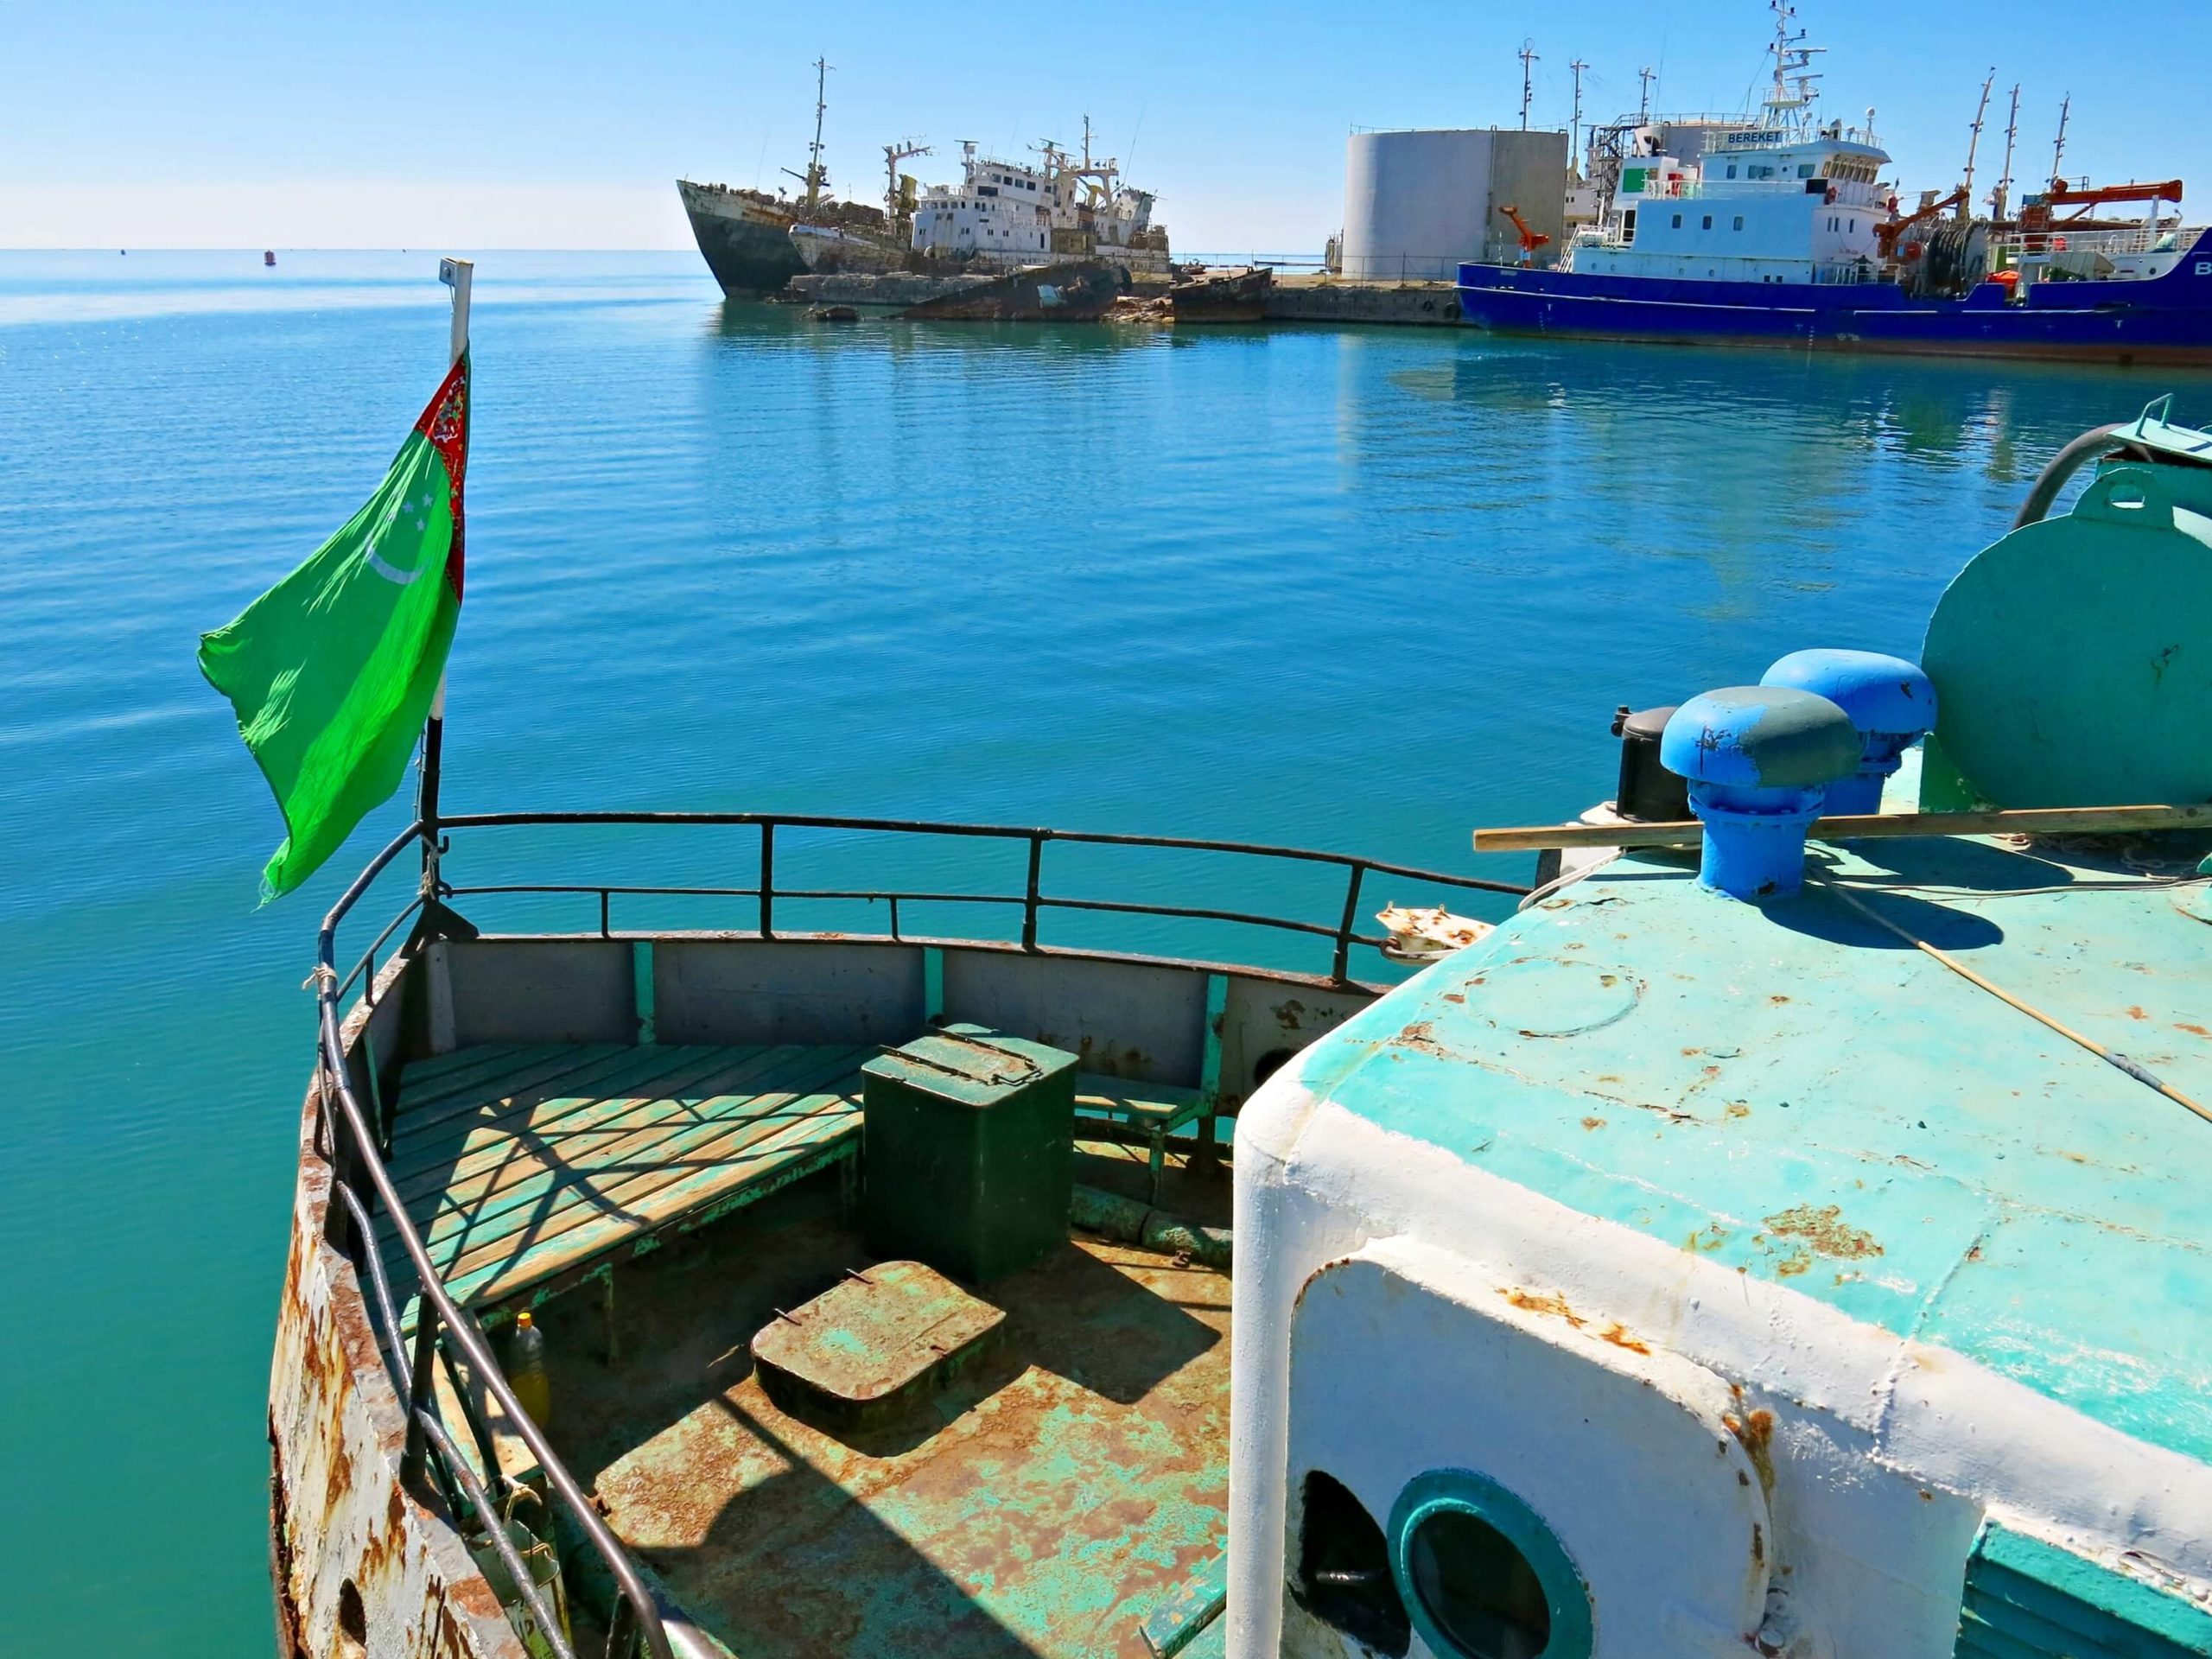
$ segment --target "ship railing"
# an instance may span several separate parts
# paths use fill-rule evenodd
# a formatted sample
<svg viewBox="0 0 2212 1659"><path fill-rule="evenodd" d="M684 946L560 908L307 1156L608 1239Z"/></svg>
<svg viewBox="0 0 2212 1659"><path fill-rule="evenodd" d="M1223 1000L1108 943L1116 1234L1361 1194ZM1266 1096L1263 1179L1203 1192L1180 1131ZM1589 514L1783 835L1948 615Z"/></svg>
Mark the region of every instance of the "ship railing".
<svg viewBox="0 0 2212 1659"><path fill-rule="evenodd" d="M2134 254L2157 251L2164 242L2168 250L2187 251L2192 234L2172 221L2109 229L2069 230L2063 222L2033 232L2013 230L1993 238L1993 248L2014 257L2041 257L2061 253L2092 251L2107 255Z"/></svg>
<svg viewBox="0 0 2212 1659"><path fill-rule="evenodd" d="M640 897L751 900L759 939L810 937L779 925L778 902L861 901L887 906L890 939L908 941L901 906L994 906L1018 915L1018 940L998 944L1035 955L1099 955L1044 942L1044 920L1052 913L1089 913L1228 924L1327 942L1330 982L1350 987L1353 950L1386 948L1388 938L1360 931L1360 909L1370 877L1383 875L1445 889L1524 898L1527 887L1330 852L1245 842L955 823L791 814L613 811L470 814L415 822L376 855L323 919L317 946L318 1045L315 1147L331 1168L331 1236L369 1286L372 1332L405 1417L401 1482L440 1498L450 1516L469 1515L495 1550L555 1659L578 1658L506 1529L505 1514L518 1483L506 1473L474 1389L489 1396L542 1473L552 1497L615 1586L605 1651L609 1659L675 1659L665 1626L647 1580L508 1383L479 1321L442 1281L387 1168L396 1103L385 1101L367 1023L379 1004L378 959L406 928L404 955L452 925L448 902L479 895L563 895L591 900L597 936L613 938L615 900ZM757 831L757 878L748 886L644 885L591 881L453 884L443 879L453 833L529 827L722 827ZM1053 844L1219 855L1338 873L1344 887L1333 921L1229 908L1065 895L1046 890L1046 850ZM805 831L991 841L1021 849L1026 874L1019 893L779 886L775 876L779 839ZM338 931L385 871L406 852L420 849L425 863L421 889L385 923L344 973L339 972ZM416 1292L411 1340L378 1239L378 1214L400 1246ZM442 1418L435 1379L443 1364L475 1456L472 1465ZM346 1036L348 1001L358 989L360 1072L371 1103L364 1107ZM1135 958L1190 967L1176 957Z"/></svg>
<svg viewBox="0 0 2212 1659"><path fill-rule="evenodd" d="M1871 261L1855 260L1846 262L1821 262L1813 266L1811 281L1817 285L1857 285L1879 281L1879 270Z"/></svg>

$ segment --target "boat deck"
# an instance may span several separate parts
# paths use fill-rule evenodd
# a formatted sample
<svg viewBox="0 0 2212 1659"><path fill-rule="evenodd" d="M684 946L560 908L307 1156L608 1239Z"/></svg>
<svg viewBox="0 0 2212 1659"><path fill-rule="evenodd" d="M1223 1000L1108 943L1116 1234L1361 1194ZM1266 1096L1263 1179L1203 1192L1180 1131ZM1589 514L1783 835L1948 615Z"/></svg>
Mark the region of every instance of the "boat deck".
<svg viewBox="0 0 2212 1659"><path fill-rule="evenodd" d="M651 1247L670 1230L693 1227L858 1151L861 1066L876 1047L506 1045L471 1046L409 1066L404 1075L389 1166L410 1216L452 1293L465 1304L484 1308L546 1297L612 1261ZM380 1240L395 1284L412 1281L388 1223Z"/></svg>
<svg viewBox="0 0 2212 1659"><path fill-rule="evenodd" d="M872 1262L853 1224L864 1064L880 1046L474 1046L406 1067L394 1117L391 1168L411 1217L456 1297L493 1321L531 1305L549 1344L556 1409L549 1428L566 1463L595 1486L610 1523L695 1624L745 1659L817 1654L1114 1655L1151 1659L1144 1629L1215 1581L1226 1533L1229 1279L1218 1271L1137 1248L1082 1238L978 1294L1007 1315L995 1351L893 1427L830 1434L777 1408L752 1372L753 1332ZM1084 1075L1077 1087L1078 1126L1119 1119L1120 1140L1079 1141L1077 1181L1209 1224L1226 1224L1229 1186L1211 1153L1165 1154L1165 1127L1190 1127L1205 1099L1198 1091ZM409 1281L388 1224L380 1242L396 1284ZM588 1279L604 1294L562 1297Z"/></svg>
<svg viewBox="0 0 2212 1659"><path fill-rule="evenodd" d="M700 1628L743 1659L793 1659L833 1652L863 1658L1152 1656L1143 1630L1219 1560L1226 1533L1230 1281L1223 1274L1129 1247L1083 1239L977 1294L1008 1314L997 1353L894 1429L837 1438L779 1409L753 1376L747 1347L756 1330L872 1262L857 1233L842 1225L833 1184L818 1180L791 1189L623 1268L619 1280L617 1360L607 1361L594 1298L571 1300L539 1314L550 1349L555 1440L565 1460L595 1490L610 1524ZM1078 1179L1141 1194L1149 1183L1141 1151L1100 1147L1079 1159ZM1226 1181L1171 1169L1169 1198L1225 1218Z"/></svg>

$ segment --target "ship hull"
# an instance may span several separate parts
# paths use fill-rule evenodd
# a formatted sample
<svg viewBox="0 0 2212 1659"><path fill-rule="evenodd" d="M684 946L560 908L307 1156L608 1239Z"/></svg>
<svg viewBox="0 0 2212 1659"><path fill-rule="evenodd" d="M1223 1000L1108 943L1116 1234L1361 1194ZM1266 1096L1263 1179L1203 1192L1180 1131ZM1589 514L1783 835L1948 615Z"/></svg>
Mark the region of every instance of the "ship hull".
<svg viewBox="0 0 2212 1659"><path fill-rule="evenodd" d="M1668 343L1792 346L1844 351L2020 358L2126 365L2212 365L2212 233L2167 274L2147 281L2042 283L2014 302L1997 283L1983 283L1961 300L1916 300L1894 283L1771 283L1605 276L1471 264L1459 266L1459 291L1463 314L1472 324L1501 333Z"/></svg>
<svg viewBox="0 0 2212 1659"><path fill-rule="evenodd" d="M1091 261L1079 261L1019 271L980 286L964 289L910 307L899 314L901 319L920 321L1097 321L1129 284L1123 267Z"/></svg>
<svg viewBox="0 0 2212 1659"><path fill-rule="evenodd" d="M765 200L755 200L751 194L678 180L678 188L696 241L710 271L728 297L753 299L779 291L807 268L790 235L791 219Z"/></svg>
<svg viewBox="0 0 2212 1659"><path fill-rule="evenodd" d="M1267 302L1273 287L1273 270L1262 268L1175 284L1168 294L1176 323L1246 323L1264 321Z"/></svg>

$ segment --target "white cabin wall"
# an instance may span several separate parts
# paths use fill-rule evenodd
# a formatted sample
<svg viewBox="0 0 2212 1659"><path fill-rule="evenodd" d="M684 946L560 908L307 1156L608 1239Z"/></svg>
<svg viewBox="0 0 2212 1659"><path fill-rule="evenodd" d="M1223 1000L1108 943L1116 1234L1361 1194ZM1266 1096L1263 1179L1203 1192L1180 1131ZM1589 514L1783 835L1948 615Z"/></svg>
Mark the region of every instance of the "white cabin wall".
<svg viewBox="0 0 2212 1659"><path fill-rule="evenodd" d="M2145 1537L2173 1570L2203 1583L2212 1573L2212 1473L2177 1454L2142 1444L1950 1352L1924 1348L1781 1285L1753 1279L1619 1224L1585 1215L1333 1105L1325 1046L1270 1079L1244 1106L1236 1133L1237 1294L1234 1303L1229 1630L1230 1659L1274 1659L1284 1635L1293 1485L1311 1464L1370 1469L1362 1497L1388 1522L1378 1446L1480 1470L1484 1445L1452 1441L1450 1422L1396 1408L1392 1377L1415 1376L1439 1357L1394 1352L1375 1380L1381 1391L1328 1439L1329 1414L1302 1411L1292 1358L1300 1300L1316 1272L1376 1241L1414 1242L1458 1258L1465 1287L1450 1300L1511 1322L1508 1298L1526 1292L1538 1309L1572 1308L1584 1333L1607 1332L1706 1370L1743 1392L1732 1415L1763 1421L1772 1526L1764 1543L1777 1585L1833 1659L1950 1659L1965 1559L1986 1506L2007 1523L2093 1553ZM1663 1641L1599 1637L1599 1659L1706 1659L1744 1649L1741 1631L1715 1646L1707 1620L1689 1619ZM1574 1440L1594 1491L1641 1448ZM1541 1411L1526 1422L1525 1435L1558 1444L1557 1414Z"/></svg>

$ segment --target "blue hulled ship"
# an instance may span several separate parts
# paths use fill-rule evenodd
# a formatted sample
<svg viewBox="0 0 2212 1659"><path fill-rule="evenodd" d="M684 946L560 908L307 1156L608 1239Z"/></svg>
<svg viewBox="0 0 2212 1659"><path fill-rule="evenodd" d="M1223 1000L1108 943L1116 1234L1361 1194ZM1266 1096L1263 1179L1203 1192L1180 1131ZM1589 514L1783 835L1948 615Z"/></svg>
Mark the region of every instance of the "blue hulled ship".
<svg viewBox="0 0 2212 1659"><path fill-rule="evenodd" d="M1970 186L1902 210L1869 111L1863 127L1818 118L1814 56L1785 0L1775 0L1774 82L1758 111L1740 120L1638 118L1606 130L1591 160L1600 205L1596 220L1576 232L1554 269L1469 263L1459 266L1460 302L1470 322L1502 332L1700 343L1786 343L1849 350L2038 357L2114 363L2212 363L2212 233L2181 219L2179 181L2090 189L2055 179L2006 219L2002 184L1993 196L1994 218L1974 217ZM2141 211L2126 218L2094 217L2100 209L2133 204Z"/></svg>

